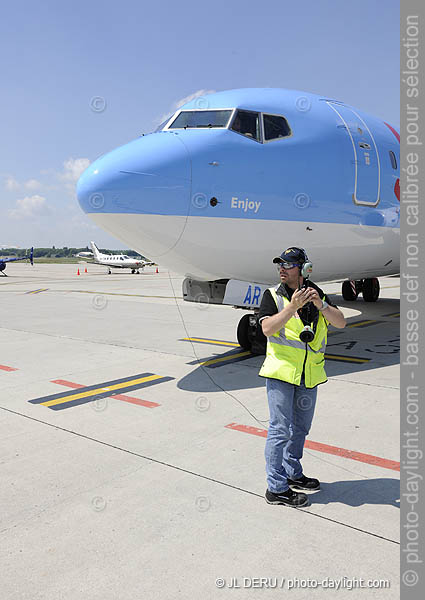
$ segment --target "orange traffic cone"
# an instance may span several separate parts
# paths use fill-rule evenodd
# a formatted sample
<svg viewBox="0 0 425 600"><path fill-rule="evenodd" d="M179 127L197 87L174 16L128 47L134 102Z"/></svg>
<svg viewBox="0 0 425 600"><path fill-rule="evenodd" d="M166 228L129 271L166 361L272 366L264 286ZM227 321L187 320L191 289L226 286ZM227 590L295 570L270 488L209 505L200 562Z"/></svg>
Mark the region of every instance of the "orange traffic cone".
<svg viewBox="0 0 425 600"><path fill-rule="evenodd" d="M156 273L159 273L158 268L157 266L156 269Z"/></svg>
<svg viewBox="0 0 425 600"><path fill-rule="evenodd" d="M87 268L86 266L85 269L84 273L88 273Z"/></svg>
<svg viewBox="0 0 425 600"><path fill-rule="evenodd" d="M77 273L78 277L80 275L80 271L78 267Z"/></svg>

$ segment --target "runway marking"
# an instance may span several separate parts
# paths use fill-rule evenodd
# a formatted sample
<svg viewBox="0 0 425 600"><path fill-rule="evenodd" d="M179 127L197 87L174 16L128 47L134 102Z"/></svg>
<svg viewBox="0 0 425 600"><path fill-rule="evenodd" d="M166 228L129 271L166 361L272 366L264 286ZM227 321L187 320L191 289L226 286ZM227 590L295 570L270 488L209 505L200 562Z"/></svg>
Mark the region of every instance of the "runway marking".
<svg viewBox="0 0 425 600"><path fill-rule="evenodd" d="M239 353L230 353L220 358L210 357L210 358L192 361L186 364L193 365L199 365L214 368L242 361L255 356L264 356L254 354L249 351L244 351ZM330 361L349 362L355 364L362 364L370 362L373 359L353 356L354 357L341 355L325 353L325 359Z"/></svg>
<svg viewBox="0 0 425 600"><path fill-rule="evenodd" d="M27 294L37 294L46 291L48 291L48 288L40 288L40 289L29 291L24 293Z"/></svg>
<svg viewBox="0 0 425 600"><path fill-rule="evenodd" d="M313 450L346 458L392 470L400 471L400 463L395 461L386 459L368 454L358 452L338 447L312 441L306 439L305 443L305 447ZM224 427L234 430L266 438L267 436L267 430L235 423L230 423Z"/></svg>
<svg viewBox="0 0 425 600"><path fill-rule="evenodd" d="M222 363L226 362L226 364L237 362L251 356L255 356L249 351L244 351L244 352L233 354L219 358L211 359L200 363L200 365L205 366L209 366L217 364L218 366L222 366L217 363Z"/></svg>
<svg viewBox="0 0 425 600"><path fill-rule="evenodd" d="M0 365L0 370L6 371L9 372L17 371L19 369L11 367L4 365Z"/></svg>
<svg viewBox="0 0 425 600"><path fill-rule="evenodd" d="M371 359L367 358L357 357L338 355L325 353L325 359L328 360L357 363L365 363L370 362Z"/></svg>
<svg viewBox="0 0 425 600"><path fill-rule="evenodd" d="M183 297L176 296L176 297L172 296L156 295L134 294L127 293L109 292L104 292L85 290L54 290L60 292L75 293L94 294L99 294L107 296L117 296L132 297L149 298L170 299L174 300L175 298L179 299L183 299Z"/></svg>
<svg viewBox="0 0 425 600"><path fill-rule="evenodd" d="M226 354L228 355L220 358L210 358L202 361L198 360L187 364L199 364L203 366L211 367L212 365L221 366L224 364L229 364L232 362L238 362L252 356L259 356L253 354L249 351L245 351L237 354ZM342 355L325 353L325 359L331 361L348 362L356 364L362 364L370 362L370 358L359 357L355 356L346 356ZM205 344L214 345L224 345L242 349L237 343L233 342L203 338L182 338L178 341L188 341ZM357 324L353 324L353 326L367 326L370 324L378 323L378 321L361 321Z"/></svg>
<svg viewBox="0 0 425 600"><path fill-rule="evenodd" d="M127 392L174 379L173 377L165 377L150 373L144 373L128 377L81 388L78 388L82 391L76 393L72 391L56 394L30 400L29 402L33 404L40 404L54 410L60 410L111 396L117 391Z"/></svg>
<svg viewBox="0 0 425 600"><path fill-rule="evenodd" d="M113 394L112 398L122 401L150 408L154 408L160 406L158 403L140 399L133 397L120 394ZM53 383L76 389L80 389L86 386L65 380L53 380L52 383Z"/></svg>
<svg viewBox="0 0 425 600"><path fill-rule="evenodd" d="M211 339L197 338L193 337L189 337L187 338L182 338L177 341L188 341L206 344L219 345L221 345L233 347L240 347L238 343L234 342L219 340Z"/></svg>
<svg viewBox="0 0 425 600"><path fill-rule="evenodd" d="M384 317L400 317L400 312L397 312L393 313L382 315Z"/></svg>
<svg viewBox="0 0 425 600"><path fill-rule="evenodd" d="M361 321L346 325L346 328L362 327L366 327L377 324L382 323L382 321L376 320L363 320L365 321Z"/></svg>

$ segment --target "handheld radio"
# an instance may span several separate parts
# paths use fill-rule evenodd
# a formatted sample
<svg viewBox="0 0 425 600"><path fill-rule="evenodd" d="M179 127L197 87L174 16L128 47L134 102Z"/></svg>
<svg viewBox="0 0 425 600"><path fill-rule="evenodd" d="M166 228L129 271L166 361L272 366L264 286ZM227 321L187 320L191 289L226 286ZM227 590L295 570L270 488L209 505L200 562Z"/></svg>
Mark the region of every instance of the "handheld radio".
<svg viewBox="0 0 425 600"><path fill-rule="evenodd" d="M303 255L303 262L300 266L300 274L306 281L301 285L299 284L299 289L306 289L308 286L307 282L313 270L313 264L309 260L304 248L298 249L301 250ZM314 338L314 332L310 325L306 325L303 329L300 334L300 340L305 343L310 343ZM310 302L306 304L307 311L309 311Z"/></svg>

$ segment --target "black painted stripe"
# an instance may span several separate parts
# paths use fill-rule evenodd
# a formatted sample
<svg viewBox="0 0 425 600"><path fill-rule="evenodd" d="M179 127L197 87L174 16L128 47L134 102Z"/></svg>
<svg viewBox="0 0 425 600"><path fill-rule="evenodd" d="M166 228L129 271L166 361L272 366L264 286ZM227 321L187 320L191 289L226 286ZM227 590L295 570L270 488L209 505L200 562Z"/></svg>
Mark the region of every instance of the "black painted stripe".
<svg viewBox="0 0 425 600"><path fill-rule="evenodd" d="M139 378L151 376L156 374L147 372L127 377L106 382L104 382L78 389L78 391L74 389L67 392L58 393L51 395L31 400L29 400L30 403L37 404L56 399L89 391L116 384L123 383L127 381L131 381ZM117 394L122 392L115 390L112 392Z"/></svg>
<svg viewBox="0 0 425 600"><path fill-rule="evenodd" d="M119 389L120 390L104 391L87 397L81 398L75 400L54 405L47 407L53 410L61 410L75 406L102 399L107 397L111 397L143 388L174 379L173 377L163 377L155 380L127 386ZM86 391L82 388L77 390L73 390L74 395L76 392L80 393Z"/></svg>

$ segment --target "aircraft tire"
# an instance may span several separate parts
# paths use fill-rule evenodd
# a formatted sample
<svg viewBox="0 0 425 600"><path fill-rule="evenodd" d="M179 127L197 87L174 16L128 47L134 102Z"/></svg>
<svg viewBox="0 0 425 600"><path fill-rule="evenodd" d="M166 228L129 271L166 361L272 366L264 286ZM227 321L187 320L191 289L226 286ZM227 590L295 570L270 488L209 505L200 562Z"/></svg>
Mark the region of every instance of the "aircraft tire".
<svg viewBox="0 0 425 600"><path fill-rule="evenodd" d="M343 282L342 287L342 295L345 301L354 301L357 299L359 292L355 281L348 280Z"/></svg>
<svg viewBox="0 0 425 600"><path fill-rule="evenodd" d="M237 329L237 339L240 346L245 350L251 350L251 342L249 338L249 314L245 314L240 320Z"/></svg>
<svg viewBox="0 0 425 600"><path fill-rule="evenodd" d="M362 292L364 301L369 302L375 302L378 300L380 291L380 286L378 278L368 278L363 280Z"/></svg>

